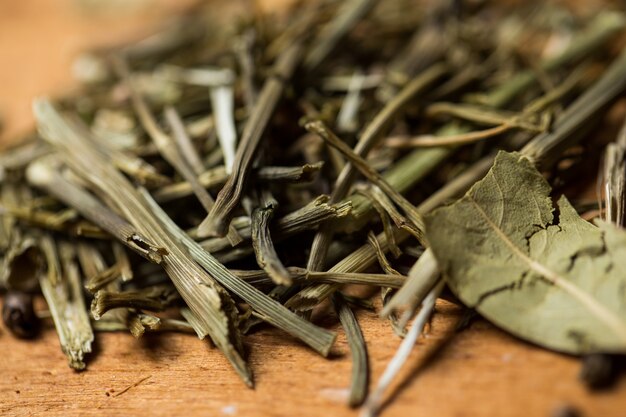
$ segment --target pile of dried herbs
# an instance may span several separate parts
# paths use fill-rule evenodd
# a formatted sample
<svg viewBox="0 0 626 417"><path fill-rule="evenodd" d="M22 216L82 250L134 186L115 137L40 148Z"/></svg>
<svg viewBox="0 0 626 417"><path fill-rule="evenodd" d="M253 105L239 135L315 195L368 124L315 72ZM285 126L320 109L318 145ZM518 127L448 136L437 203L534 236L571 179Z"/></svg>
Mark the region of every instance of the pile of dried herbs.
<svg viewBox="0 0 626 417"><path fill-rule="evenodd" d="M33 310L33 295L42 292L71 368L84 370L97 331L129 331L137 338L148 332L195 332L201 339L208 336L248 386L253 386L253 371L245 360L245 334L264 322L281 329L326 357L336 335L310 321L330 301L346 333L354 362L350 406L364 405L364 414L376 414L387 388L427 323L439 295L468 307L510 333L547 348L588 357L583 373L590 383L602 382L616 354L626 353L626 238L624 213L626 128L601 158L593 141L611 105L626 91L626 54L618 51L626 17L612 10L582 17L551 3L514 8L491 1L414 2L409 0L316 1L300 1L287 14L249 16L225 22L210 4L198 7L145 40L121 47L94 51L79 58L74 69L84 87L66 97L37 99L33 105L38 133L2 154L0 246L3 256L0 283L4 290L3 320L18 337L36 335L39 312ZM404 341L374 391L368 396L368 353L354 311L371 303L343 291L355 284L377 289L382 299L381 315ZM602 202L575 205L551 190L582 181L583 167L602 159Z"/></svg>

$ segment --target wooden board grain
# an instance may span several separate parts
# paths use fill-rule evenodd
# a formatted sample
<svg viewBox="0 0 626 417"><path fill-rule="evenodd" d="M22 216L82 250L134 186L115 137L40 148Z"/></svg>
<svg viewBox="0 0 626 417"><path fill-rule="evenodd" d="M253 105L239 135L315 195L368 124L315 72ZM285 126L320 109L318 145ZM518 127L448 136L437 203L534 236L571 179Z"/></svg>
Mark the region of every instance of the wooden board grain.
<svg viewBox="0 0 626 417"><path fill-rule="evenodd" d="M60 416L74 415L89 416L117 415L132 416L320 416L355 416L359 414L345 406L350 370L349 354L345 338L341 334L330 359L324 359L278 330L264 329L246 338L251 364L255 372L256 387L253 391L244 386L218 351L191 335L166 334L149 336L138 340L127 334L98 334L96 349L86 372L76 373L68 368L53 330L47 329L39 340L17 341L3 328L0 338L2 353L0 357L0 415L25 416L35 415ZM623 417L626 404L626 381L622 380L611 392L596 394L588 393L577 380L579 365L576 359L548 352L512 338L480 319L460 334L453 331L461 316L460 308L441 301L429 332L417 345L396 392L385 409L384 416L549 416L565 405L576 407L584 416ZM387 324L368 311L359 315L369 349L374 381L378 378L400 342Z"/></svg>
<svg viewBox="0 0 626 417"><path fill-rule="evenodd" d="M330 359L324 359L278 330L266 328L246 338L251 363L255 373L256 388L250 391L239 380L220 353L191 335L154 335L137 340L127 334L98 334L96 348L88 363L87 372L76 373L68 368L54 331L48 327L39 339L32 341L15 340L5 328L0 328L0 416L98 416L109 415L142 416L355 416L359 413L344 406L350 375L349 352L342 333ZM590 393L576 380L580 365L575 358L548 352L514 339L481 320L476 321L465 331L455 335L454 328L462 313L458 307L440 301L430 331L417 345L397 390L384 411L384 416L472 417L477 416L551 416L562 406L573 406L584 416L621 417L626 416L626 381L622 379L613 390L603 393ZM35 95L58 92L71 84L70 59L80 50L91 45L117 42L146 32L164 16L183 7L185 2L164 1L164 8L153 8L117 19L105 16L91 17L77 14L71 0L33 0L17 2L0 1L0 107L7 119L6 141L31 127L30 102ZM370 312L361 312L359 316L369 348L374 382L378 378L400 342L387 324Z"/></svg>

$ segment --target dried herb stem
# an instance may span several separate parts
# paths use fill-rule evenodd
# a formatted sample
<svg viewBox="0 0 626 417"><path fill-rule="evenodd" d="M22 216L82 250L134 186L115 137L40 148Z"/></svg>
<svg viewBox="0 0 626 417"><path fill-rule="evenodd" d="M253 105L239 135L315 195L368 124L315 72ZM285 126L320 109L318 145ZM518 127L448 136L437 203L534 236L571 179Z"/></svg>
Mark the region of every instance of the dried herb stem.
<svg viewBox="0 0 626 417"><path fill-rule="evenodd" d="M222 152L226 171L229 175L232 173L236 150L236 146L237 138L233 106L234 108L234 92L231 85L222 85L211 88L210 94L215 120L217 134Z"/></svg>
<svg viewBox="0 0 626 417"><path fill-rule="evenodd" d="M123 79L131 94L132 103L135 110L142 125L165 160L173 166L177 171L191 186L194 193L207 212L210 212L214 204L214 200L206 190L199 183L196 176L191 167L181 155L175 143L159 126L144 99L135 86L131 78L131 74L124 60L119 57L115 57L113 61L119 76ZM242 241L234 228L230 227L228 230L228 237L233 247Z"/></svg>
<svg viewBox="0 0 626 417"><path fill-rule="evenodd" d="M570 46L558 56L541 64L548 70L553 70L579 60L592 52L622 29L624 25L624 19L613 13L598 15L590 24L586 32L575 37ZM427 149L417 149L398 161L384 174L384 178L395 188L402 193L411 188L442 162L452 154L455 148L434 147ZM495 108L502 107L531 84L534 79L526 80L533 77L535 73L530 72L523 76L524 82L515 81L518 77L506 82L490 91L486 96L493 97L483 104ZM354 223L360 225L354 219L358 219L371 210L371 204L368 200L357 197L352 199L354 207L352 214L344 224ZM467 133L468 127L455 124L447 124L438 131L438 136L446 136ZM557 96L567 92L578 75L574 75L563 83L566 87L559 91ZM605 20L613 23L605 25ZM553 93L548 93L545 97L549 96ZM540 98L534 102L541 102Z"/></svg>
<svg viewBox="0 0 626 417"><path fill-rule="evenodd" d="M376 171L364 160L324 125L321 121L312 121L305 124L305 128L311 132L316 133L330 145L339 150L350 162L355 167L366 177L382 190L399 206L403 209L418 233L420 240L423 238L423 222L420 214L415 207L398 192Z"/></svg>
<svg viewBox="0 0 626 417"><path fill-rule="evenodd" d="M253 212L251 227L251 233L252 243L258 265L267 272L274 282L278 285L290 286L292 283L291 276L280 259L275 249L272 239L269 226L277 204L273 197L271 200L263 202L261 207L256 208Z"/></svg>
<svg viewBox="0 0 626 417"><path fill-rule="evenodd" d="M608 144L605 151L602 177L604 180L603 188L604 192L605 220L614 223L618 225L623 226L626 219L624 215L625 211L626 185L626 121L622 127L619 133L616 141Z"/></svg>
<svg viewBox="0 0 626 417"><path fill-rule="evenodd" d="M160 220L156 218L133 186L101 155L93 150L85 141L63 118L48 101L39 99L33 106L40 132L45 139L60 151L65 161L75 173L86 180L115 203L117 207L139 231L159 246L166 248L167 253L163 255L162 265L186 303L200 320L194 327L198 334L209 334L215 343L225 355L246 384L252 386L251 371L242 356L242 343L234 322L236 318L236 308L230 296L201 268L197 265L177 239L164 229Z"/></svg>
<svg viewBox="0 0 626 417"><path fill-rule="evenodd" d="M423 135L412 137L394 137L389 139L385 142L387 146L394 148L438 147L449 146L459 146L473 143L501 135L502 134L508 132L516 127L513 123L504 123L497 126L477 131L446 136L432 135Z"/></svg>
<svg viewBox="0 0 626 417"><path fill-rule="evenodd" d="M349 306L339 293L333 295L333 304L341 324L345 331L352 358L352 374L350 390L350 394L348 402L351 407L358 407L366 400L369 378L369 368L367 347L359 324L354 314Z"/></svg>
<svg viewBox="0 0 626 417"><path fill-rule="evenodd" d="M77 255L85 280L84 287L92 293L114 282L119 276L119 269L116 264L108 269L100 252L91 245L82 242L77 245Z"/></svg>
<svg viewBox="0 0 626 417"><path fill-rule="evenodd" d="M304 207L287 214L277 219L273 222L272 235L275 241L300 233L304 231L313 229L326 220L343 218L349 214L351 209L351 202L345 202L334 205L328 204L328 196L319 196ZM228 248L227 241L223 238L214 238L200 242L201 246L206 250L212 253ZM245 239L250 239L252 235L251 222L246 218L242 218L242 223L238 230L239 234Z"/></svg>
<svg viewBox="0 0 626 417"><path fill-rule="evenodd" d="M393 119L406 105L409 101L430 87L433 83L448 71L444 64L435 64L426 70L403 88L392 100L388 102L367 126L361 135L354 149L354 154L364 157L377 144ZM311 270L322 270L325 262L327 250L332 240L333 232L331 225L326 225L321 228L314 238L312 245L307 268ZM331 202L336 203L346 197L356 173L355 167L351 164L347 164L336 180L331 197Z"/></svg>
<svg viewBox="0 0 626 417"><path fill-rule="evenodd" d="M324 356L328 355L336 334L316 326L293 313L279 303L236 276L194 241L171 220L149 196L145 191L145 197L155 213L172 235L176 237L187 249L191 255L202 267L211 272L213 277L233 293L249 304L267 322L298 338Z"/></svg>
<svg viewBox="0 0 626 417"><path fill-rule="evenodd" d="M303 48L302 44L297 41L285 49L277 59L272 70L272 75L266 81L260 93L253 111L245 125L233 164L233 172L218 195L215 203L206 219L200 224L198 232L200 236L216 235L220 236L224 235L242 196L243 191L248 180L253 163L260 145L260 141L271 116L283 92L286 83L291 77L299 61Z"/></svg>
<svg viewBox="0 0 626 417"><path fill-rule="evenodd" d="M94 318L98 320L108 311L117 308L126 308L143 309L151 311L162 311L180 299L178 294L172 285L158 285L139 290L117 292L106 290L100 290L95 293L91 306L91 312Z"/></svg>
<svg viewBox="0 0 626 417"><path fill-rule="evenodd" d="M444 287L444 281L440 280L431 290L423 301L421 309L417 315L409 331L394 356L388 364L375 389L368 398L364 405L360 415L364 417L376 416L382 405L382 399L384 394L402 368L409 356L416 342L431 314L434 308L436 300Z"/></svg>
<svg viewBox="0 0 626 417"><path fill-rule="evenodd" d="M43 189L69 206L74 207L86 218L106 231L133 250L152 262L161 263L166 249L160 247L138 232L136 228L124 219L105 207L94 197L81 187L70 182L61 176L57 169L59 163L57 156L41 158L34 162L28 167L27 174L28 181L35 186Z"/></svg>
<svg viewBox="0 0 626 417"><path fill-rule="evenodd" d="M82 294L82 286L77 266L74 261L74 252L72 246L62 241L58 249L52 238L48 235L41 235L40 244L48 265L48 274L40 274L40 283L42 292L46 300L57 331L62 349L68 359L69 366L76 370L83 370L86 366L84 360L85 355L91 352L94 337L87 311Z"/></svg>
<svg viewBox="0 0 626 417"><path fill-rule="evenodd" d="M588 124L600 111L615 101L626 88L626 49L615 60L600 78L568 107L555 123L551 131L539 135L523 147L521 152L536 164L547 166L566 148L581 138L576 133L584 126Z"/></svg>
<svg viewBox="0 0 626 417"><path fill-rule="evenodd" d="M253 174L257 181L285 182L289 183L308 182L312 181L319 172L323 165L323 161L312 164L306 164L302 166L296 167L264 166L254 170ZM154 198L159 202L166 202L191 195L193 191L192 185L188 182L184 181L167 185L153 191ZM203 172L198 177L198 181L203 188L209 188L224 184L228 178L224 166L219 166Z"/></svg>
<svg viewBox="0 0 626 417"><path fill-rule="evenodd" d="M195 178L201 175L205 170L203 162L190 138L179 114L175 108L171 106L167 106L164 111L165 118L170 128L181 157L185 162L193 171L195 174Z"/></svg>
<svg viewBox="0 0 626 417"><path fill-rule="evenodd" d="M315 40L312 42L313 46L307 55L304 62L304 67L307 71L311 71L317 67L325 59L338 43L348 32L375 4L377 0L350 0L340 5L337 13L331 21L323 26Z"/></svg>
<svg viewBox="0 0 626 417"><path fill-rule="evenodd" d="M383 227L383 232L386 238L389 243L389 248L392 253L395 257L399 257L401 254L400 248L396 244L392 226L389 214L385 210L378 200L374 198L373 193L368 189L360 189L355 192L360 194L372 199L372 204L378 215L381 220Z"/></svg>
<svg viewBox="0 0 626 417"><path fill-rule="evenodd" d="M426 250L414 265L409 272L407 280L403 286L391 299L383 308L380 315L384 317L389 315L393 312L402 309L406 310L401 319L399 325L404 328L426 296L436 283L440 275L438 265L431 250Z"/></svg>
<svg viewBox="0 0 626 417"><path fill-rule="evenodd" d="M598 46L604 43L612 36L624 28L626 21L622 14L613 12L604 12L598 14L590 23L588 27L571 42L571 46L561 54L540 64L541 68L545 71L550 71L575 61L579 60L595 50ZM537 78L537 72L530 70L520 73L501 86L495 89L480 99L481 104L493 107L498 107L503 103L508 102L535 82Z"/></svg>
<svg viewBox="0 0 626 417"><path fill-rule="evenodd" d="M299 285L312 285L316 283L355 284L378 286L383 286L393 288L399 288L405 283L406 277L402 275L398 274L348 273L334 272L321 272L309 271L305 269L296 267L286 267L289 273L293 282ZM260 287L270 285L273 283L267 272L260 270L231 270L235 275L252 285Z"/></svg>
<svg viewBox="0 0 626 417"><path fill-rule="evenodd" d="M495 158L495 154L485 157L471 167L463 174L457 177L423 202L416 208L422 213L426 213L452 198L461 194L471 187L474 183L487 173ZM326 283L319 285L305 288L286 302L286 306L301 311L309 311L322 300L331 295L339 286ZM374 249L369 243L360 247L330 268L328 272L356 272L363 271L374 263L376 254ZM395 233L395 242L399 244L410 236L407 232L398 229ZM388 242L383 232L376 237L382 251L388 250Z"/></svg>

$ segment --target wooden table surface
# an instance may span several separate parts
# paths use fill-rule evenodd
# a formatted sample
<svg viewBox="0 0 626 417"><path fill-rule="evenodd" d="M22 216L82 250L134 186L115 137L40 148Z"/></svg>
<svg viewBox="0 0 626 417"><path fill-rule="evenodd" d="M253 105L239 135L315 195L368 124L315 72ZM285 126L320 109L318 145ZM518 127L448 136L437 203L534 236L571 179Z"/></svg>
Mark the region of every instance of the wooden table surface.
<svg viewBox="0 0 626 417"><path fill-rule="evenodd" d="M256 387L253 391L244 386L218 351L191 335L152 335L138 340L127 334L97 334L95 351L89 359L87 372L75 373L67 365L53 329L47 329L34 341L17 340L0 327L0 416L92 416L109 415L142 416L355 416L359 413L345 406L350 370L349 352L344 337L340 335L330 359L325 360L278 330L266 328L246 338L250 362L255 373ZM460 333L454 333L455 324L461 317L460 308L441 301L428 334L420 340L401 380L383 413L387 416L471 417L476 416L551 416L564 407L573 407L583 416L626 417L626 378L622 378L611 391L590 394L578 381L579 362L574 358L545 351L510 337L482 320L475 320L468 329ZM183 7L188 2L158 1L162 7L142 7L123 16L87 15L76 10L77 0L50 0L12 1L0 1L0 113L4 116L5 128L1 138L6 143L31 128L30 101L37 95L59 92L71 85L70 63L75 53L89 46L114 43L146 33L162 18ZM400 342L386 323L368 311L359 314L369 348L373 382L377 380Z"/></svg>

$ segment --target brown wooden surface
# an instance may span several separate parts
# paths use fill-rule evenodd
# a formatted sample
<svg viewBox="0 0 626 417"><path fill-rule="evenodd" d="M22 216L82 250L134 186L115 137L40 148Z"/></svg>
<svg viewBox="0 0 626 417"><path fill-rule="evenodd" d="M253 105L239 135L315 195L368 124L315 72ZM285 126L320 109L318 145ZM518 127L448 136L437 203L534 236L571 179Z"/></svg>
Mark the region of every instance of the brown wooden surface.
<svg viewBox="0 0 626 417"><path fill-rule="evenodd" d="M331 359L325 360L276 329L265 329L246 338L256 382L256 390L246 389L219 352L192 336L169 334L135 339L127 334L98 334L96 348L86 372L76 373L68 368L54 331L47 328L39 339L32 341L15 340L6 329L0 328L0 415L15 416L121 415L128 416L354 416L358 414L344 406L350 374L349 354L344 338L341 334ZM457 307L441 302L429 333L421 339L411 358L398 393L384 411L384 416L551 416L558 408L568 405L577 408L583 416L626 417L626 379L622 379L611 392L590 394L577 380L579 364L576 359L542 350L508 336L482 320L475 321L465 332L454 334L453 329L461 314ZM149 7L121 17L87 16L76 11L75 0L6 1L0 1L0 110L4 115L7 128L2 138L5 142L31 127L30 100L37 95L61 91L71 83L70 65L72 56L88 45L112 43L144 33L162 17L184 6L184 2L160 1L164 8ZM377 380L399 343L387 324L372 313L362 312L360 317L370 352L373 381ZM439 352L432 361L425 361L434 352Z"/></svg>

